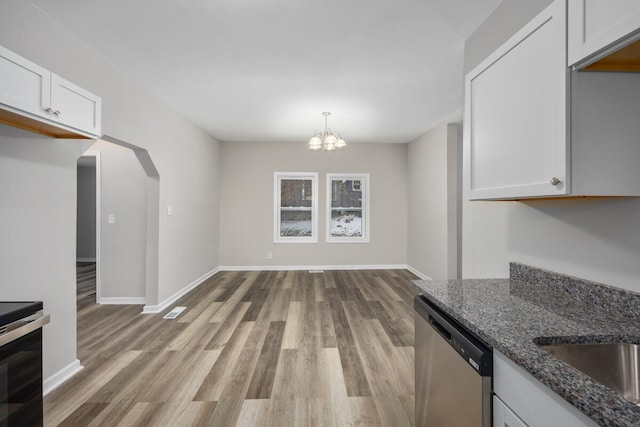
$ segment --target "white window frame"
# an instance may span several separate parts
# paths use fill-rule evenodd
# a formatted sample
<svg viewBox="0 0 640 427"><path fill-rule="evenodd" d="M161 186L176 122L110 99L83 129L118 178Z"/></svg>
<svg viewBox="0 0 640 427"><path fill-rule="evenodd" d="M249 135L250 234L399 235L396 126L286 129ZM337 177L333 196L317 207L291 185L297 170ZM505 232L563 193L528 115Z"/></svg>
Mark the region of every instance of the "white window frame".
<svg viewBox="0 0 640 427"><path fill-rule="evenodd" d="M274 172L274 243L317 243L318 239L318 172ZM281 202L281 181L286 179L299 180L311 180L312 194L311 218L312 228L312 235L303 237L285 236L280 235L281 214L282 210L280 206Z"/></svg>
<svg viewBox="0 0 640 427"><path fill-rule="evenodd" d="M325 238L327 243L370 243L370 225L371 221L370 210L370 177L369 173L326 173L326 236ZM333 196L333 180L361 180L360 192L362 197L362 237L336 237L331 235L332 202Z"/></svg>

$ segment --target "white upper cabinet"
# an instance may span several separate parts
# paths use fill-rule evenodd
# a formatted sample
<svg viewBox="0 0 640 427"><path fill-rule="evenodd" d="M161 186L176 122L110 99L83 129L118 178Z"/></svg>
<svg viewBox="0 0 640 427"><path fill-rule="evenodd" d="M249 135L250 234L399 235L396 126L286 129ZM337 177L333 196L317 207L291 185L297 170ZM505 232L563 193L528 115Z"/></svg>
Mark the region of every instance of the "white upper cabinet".
<svg viewBox="0 0 640 427"><path fill-rule="evenodd" d="M500 200L578 196L640 196L640 119L640 73L570 71L566 61L566 0L556 0L547 8L469 73L465 79L464 155L464 181L465 198L472 200Z"/></svg>
<svg viewBox="0 0 640 427"><path fill-rule="evenodd" d="M51 108L52 120L70 127L81 130L93 135L100 135L101 102L101 98L52 73L51 82Z"/></svg>
<svg viewBox="0 0 640 427"><path fill-rule="evenodd" d="M101 135L101 98L48 71L5 48L0 46L0 122L32 131L59 138L97 137Z"/></svg>
<svg viewBox="0 0 640 427"><path fill-rule="evenodd" d="M569 13L568 18L568 66L577 65L580 69L590 64L640 37L640 1L636 0L568 0ZM636 49L636 56L640 54L640 50Z"/></svg>
<svg viewBox="0 0 640 427"><path fill-rule="evenodd" d="M0 103L24 112L45 118L49 118L49 114L46 110L50 105L50 98L51 90L50 85L51 73L45 69L0 46Z"/></svg>
<svg viewBox="0 0 640 427"><path fill-rule="evenodd" d="M501 199L569 195L570 186L567 159L568 152L567 125L568 70L566 66L566 8L563 1L556 1L547 8L468 74L465 79L465 108L464 145L465 183L469 199Z"/></svg>

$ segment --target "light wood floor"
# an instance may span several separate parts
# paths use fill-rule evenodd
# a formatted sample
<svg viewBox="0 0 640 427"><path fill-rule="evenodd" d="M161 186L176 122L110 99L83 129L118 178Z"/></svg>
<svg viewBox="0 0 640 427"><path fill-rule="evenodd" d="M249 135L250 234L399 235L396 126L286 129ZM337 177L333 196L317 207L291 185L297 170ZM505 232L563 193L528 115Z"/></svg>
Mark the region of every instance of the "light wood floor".
<svg viewBox="0 0 640 427"><path fill-rule="evenodd" d="M298 271L278 272L220 272L174 304L189 307L176 320L161 319L168 310L158 315L140 315L141 306L100 306L93 304L91 290L81 289L78 295L78 354L85 369L45 398L45 425L52 426L332 426L410 426L414 424L414 333L412 299L415 293L409 281L415 277L405 270L373 270L369 271L329 271L319 274Z"/></svg>

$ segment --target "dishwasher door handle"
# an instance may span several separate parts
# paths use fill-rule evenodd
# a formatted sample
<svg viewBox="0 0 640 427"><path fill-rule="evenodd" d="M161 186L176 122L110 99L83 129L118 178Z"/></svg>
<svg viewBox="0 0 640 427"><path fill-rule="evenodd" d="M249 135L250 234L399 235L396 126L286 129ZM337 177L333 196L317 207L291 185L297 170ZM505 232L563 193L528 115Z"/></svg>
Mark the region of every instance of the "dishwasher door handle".
<svg viewBox="0 0 640 427"><path fill-rule="evenodd" d="M429 323L445 340L450 342L452 338L452 335L450 331L446 328L432 316L430 314L429 316Z"/></svg>
<svg viewBox="0 0 640 427"><path fill-rule="evenodd" d="M419 296L414 299L414 305L415 313L421 317L432 328L465 360L479 373L483 376L491 376L493 364L492 361L492 351L489 345L485 343L477 336L454 319L423 296Z"/></svg>

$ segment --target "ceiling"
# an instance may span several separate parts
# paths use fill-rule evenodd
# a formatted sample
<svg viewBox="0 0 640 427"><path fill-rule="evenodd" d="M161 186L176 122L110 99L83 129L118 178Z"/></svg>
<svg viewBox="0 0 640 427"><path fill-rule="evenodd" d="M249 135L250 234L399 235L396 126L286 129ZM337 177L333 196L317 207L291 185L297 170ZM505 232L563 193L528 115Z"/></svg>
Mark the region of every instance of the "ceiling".
<svg viewBox="0 0 640 427"><path fill-rule="evenodd" d="M314 129L323 127L322 111L330 111L329 126L340 132L347 142L408 142L462 108L464 41L495 8L501 0L145 0L30 0L72 31L124 72L221 141L307 141Z"/></svg>

